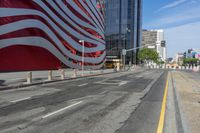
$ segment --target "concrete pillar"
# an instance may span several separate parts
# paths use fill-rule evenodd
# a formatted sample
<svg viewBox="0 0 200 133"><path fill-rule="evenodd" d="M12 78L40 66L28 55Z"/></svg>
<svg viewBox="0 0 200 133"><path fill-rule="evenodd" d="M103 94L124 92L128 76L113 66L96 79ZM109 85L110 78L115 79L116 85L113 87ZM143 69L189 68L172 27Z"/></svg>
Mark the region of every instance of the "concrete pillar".
<svg viewBox="0 0 200 133"><path fill-rule="evenodd" d="M65 70L61 69L60 72L61 70L61 80L64 80L65 78Z"/></svg>
<svg viewBox="0 0 200 133"><path fill-rule="evenodd" d="M117 63L117 71L120 71L120 63Z"/></svg>
<svg viewBox="0 0 200 133"><path fill-rule="evenodd" d="M92 73L90 68L89 73L90 75Z"/></svg>
<svg viewBox="0 0 200 133"><path fill-rule="evenodd" d="M28 72L27 75L27 84L33 83L32 82L32 72Z"/></svg>
<svg viewBox="0 0 200 133"><path fill-rule="evenodd" d="M200 66L197 66L197 71L199 71L200 70Z"/></svg>
<svg viewBox="0 0 200 133"><path fill-rule="evenodd" d="M52 71L50 71L52 70L48 71L48 81L51 81L52 79Z"/></svg>
<svg viewBox="0 0 200 133"><path fill-rule="evenodd" d="M101 68L101 74L105 73L104 72L103 68L102 70Z"/></svg>
<svg viewBox="0 0 200 133"><path fill-rule="evenodd" d="M77 69L74 69L74 73L73 76L74 78L77 77Z"/></svg>

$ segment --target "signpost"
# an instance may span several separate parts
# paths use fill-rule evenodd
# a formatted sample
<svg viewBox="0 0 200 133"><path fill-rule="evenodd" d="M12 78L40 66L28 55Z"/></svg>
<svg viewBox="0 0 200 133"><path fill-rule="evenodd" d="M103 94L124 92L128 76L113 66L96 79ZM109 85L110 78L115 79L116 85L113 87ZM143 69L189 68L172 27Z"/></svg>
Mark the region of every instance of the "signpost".
<svg viewBox="0 0 200 133"><path fill-rule="evenodd" d="M124 71L125 69L126 56L127 52L128 52L141 48L145 47L149 45L152 45L150 44L146 44L148 45L144 45L142 46L129 49L122 49L121 54L121 55L123 58L123 65Z"/></svg>
<svg viewBox="0 0 200 133"><path fill-rule="evenodd" d="M82 76L84 76L84 72L83 74L84 68L84 53L85 41L84 40L80 40L78 41L82 43Z"/></svg>
<svg viewBox="0 0 200 133"><path fill-rule="evenodd" d="M122 49L122 53L123 61L123 69L125 72L125 63L126 53L126 49Z"/></svg>

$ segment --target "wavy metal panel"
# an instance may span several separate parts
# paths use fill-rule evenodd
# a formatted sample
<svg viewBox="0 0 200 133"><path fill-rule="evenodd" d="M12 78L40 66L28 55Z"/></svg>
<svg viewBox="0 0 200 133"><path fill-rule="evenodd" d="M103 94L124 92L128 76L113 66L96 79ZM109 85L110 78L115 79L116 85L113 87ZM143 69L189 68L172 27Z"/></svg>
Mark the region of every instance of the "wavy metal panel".
<svg viewBox="0 0 200 133"><path fill-rule="evenodd" d="M98 69L104 64L106 55L105 51L104 28L104 0L1 0L0 3L0 62L1 60L0 71L34 70L51 69L57 69L65 65L72 68L79 68L83 65L82 60L82 43L78 42L83 39L85 43L84 52L84 66L88 69Z"/></svg>

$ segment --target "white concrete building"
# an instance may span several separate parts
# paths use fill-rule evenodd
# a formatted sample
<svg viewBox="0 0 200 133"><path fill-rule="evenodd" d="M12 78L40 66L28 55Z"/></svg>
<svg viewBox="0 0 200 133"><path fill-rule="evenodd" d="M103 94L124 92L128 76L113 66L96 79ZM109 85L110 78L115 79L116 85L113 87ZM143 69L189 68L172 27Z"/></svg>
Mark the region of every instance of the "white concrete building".
<svg viewBox="0 0 200 133"><path fill-rule="evenodd" d="M164 30L155 30L157 31L157 35L156 48L157 52L158 52L161 59L161 60L165 61L167 57L166 56L166 42L164 38Z"/></svg>
<svg viewBox="0 0 200 133"><path fill-rule="evenodd" d="M166 44L166 42L164 38L164 30L160 29L162 30L143 30L142 35L142 45L148 45L148 48L150 48L154 49L158 52L159 56L161 59L161 60L166 61L167 57Z"/></svg>

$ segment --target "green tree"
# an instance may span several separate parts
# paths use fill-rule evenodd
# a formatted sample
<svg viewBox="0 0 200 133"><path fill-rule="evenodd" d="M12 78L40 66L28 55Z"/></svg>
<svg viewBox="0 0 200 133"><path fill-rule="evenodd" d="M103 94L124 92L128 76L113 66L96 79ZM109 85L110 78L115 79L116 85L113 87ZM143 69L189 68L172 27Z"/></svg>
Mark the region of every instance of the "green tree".
<svg viewBox="0 0 200 133"><path fill-rule="evenodd" d="M185 58L183 61L183 65L186 66L192 66L197 65L198 61L199 61L199 59L193 58Z"/></svg>
<svg viewBox="0 0 200 133"><path fill-rule="evenodd" d="M163 65L165 62L161 60L157 60L155 63L159 65Z"/></svg>
<svg viewBox="0 0 200 133"><path fill-rule="evenodd" d="M140 60L146 62L144 63L149 63L151 61L156 62L154 63L158 62L159 56L157 52L155 50L147 48L145 48L141 49L138 53L138 57Z"/></svg>

